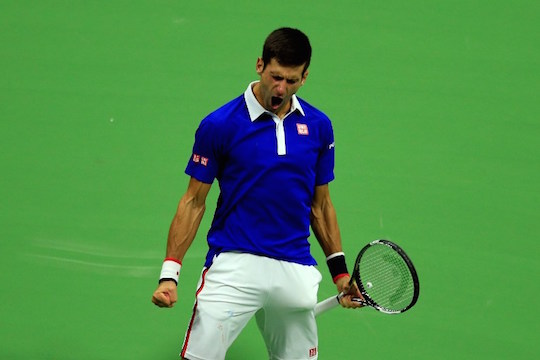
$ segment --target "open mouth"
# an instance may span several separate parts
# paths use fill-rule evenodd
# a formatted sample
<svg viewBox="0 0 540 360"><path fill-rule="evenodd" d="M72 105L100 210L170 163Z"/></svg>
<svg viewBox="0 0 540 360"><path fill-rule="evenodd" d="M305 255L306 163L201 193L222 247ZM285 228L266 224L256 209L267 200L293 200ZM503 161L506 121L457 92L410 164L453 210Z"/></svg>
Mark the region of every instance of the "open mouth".
<svg viewBox="0 0 540 360"><path fill-rule="evenodd" d="M275 108L279 107L282 104L283 100L281 97L273 96L272 95L271 101L272 107Z"/></svg>

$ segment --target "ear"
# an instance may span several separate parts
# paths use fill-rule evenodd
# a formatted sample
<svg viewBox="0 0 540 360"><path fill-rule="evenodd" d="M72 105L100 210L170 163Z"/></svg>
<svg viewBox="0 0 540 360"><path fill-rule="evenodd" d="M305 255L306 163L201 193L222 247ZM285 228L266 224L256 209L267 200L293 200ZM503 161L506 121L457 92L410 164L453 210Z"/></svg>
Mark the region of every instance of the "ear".
<svg viewBox="0 0 540 360"><path fill-rule="evenodd" d="M303 75L302 78L301 83L303 86L305 82L309 73L309 70L306 70Z"/></svg>
<svg viewBox="0 0 540 360"><path fill-rule="evenodd" d="M264 69L264 62L260 56L257 60L256 65L256 71L258 75L261 75Z"/></svg>

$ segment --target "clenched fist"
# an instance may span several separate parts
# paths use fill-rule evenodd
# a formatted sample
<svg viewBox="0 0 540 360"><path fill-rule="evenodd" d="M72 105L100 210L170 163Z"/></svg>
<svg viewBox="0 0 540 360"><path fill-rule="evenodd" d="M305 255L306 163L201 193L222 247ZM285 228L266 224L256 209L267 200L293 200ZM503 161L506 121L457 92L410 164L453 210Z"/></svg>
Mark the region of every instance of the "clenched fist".
<svg viewBox="0 0 540 360"><path fill-rule="evenodd" d="M177 286L175 282L171 280L167 280L160 283L157 288L152 297L152 302L156 305L160 307L167 307L171 308L177 301Z"/></svg>

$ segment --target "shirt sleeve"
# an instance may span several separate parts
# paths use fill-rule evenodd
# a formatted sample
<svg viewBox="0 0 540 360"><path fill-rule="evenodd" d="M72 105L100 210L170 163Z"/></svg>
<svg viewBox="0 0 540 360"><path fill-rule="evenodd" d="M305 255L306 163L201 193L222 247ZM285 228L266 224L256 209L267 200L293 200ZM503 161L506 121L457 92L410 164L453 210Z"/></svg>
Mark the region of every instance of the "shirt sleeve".
<svg viewBox="0 0 540 360"><path fill-rule="evenodd" d="M195 134L195 140L191 157L184 172L202 182L210 184L215 180L219 167L218 160L219 162L219 132L214 123L209 118L205 118L200 124Z"/></svg>
<svg viewBox="0 0 540 360"><path fill-rule="evenodd" d="M332 125L329 119L327 119L322 123L321 130L321 147L317 164L316 175L316 184L317 186L326 184L335 179L334 172L335 152L334 135Z"/></svg>

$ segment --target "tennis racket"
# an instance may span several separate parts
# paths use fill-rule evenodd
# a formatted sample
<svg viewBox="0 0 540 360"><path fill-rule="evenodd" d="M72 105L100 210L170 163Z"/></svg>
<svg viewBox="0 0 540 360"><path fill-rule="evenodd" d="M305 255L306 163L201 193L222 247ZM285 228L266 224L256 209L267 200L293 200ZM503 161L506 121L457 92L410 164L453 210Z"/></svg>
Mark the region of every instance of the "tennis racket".
<svg viewBox="0 0 540 360"><path fill-rule="evenodd" d="M353 300L387 314L398 314L409 310L417 301L419 294L419 283L416 271L411 260L399 246L389 240L375 240L362 248L356 259L350 281L350 285L356 283L363 298L353 298ZM339 305L340 299L345 295L341 293L336 296L331 297L318 303L315 308L315 316Z"/></svg>

